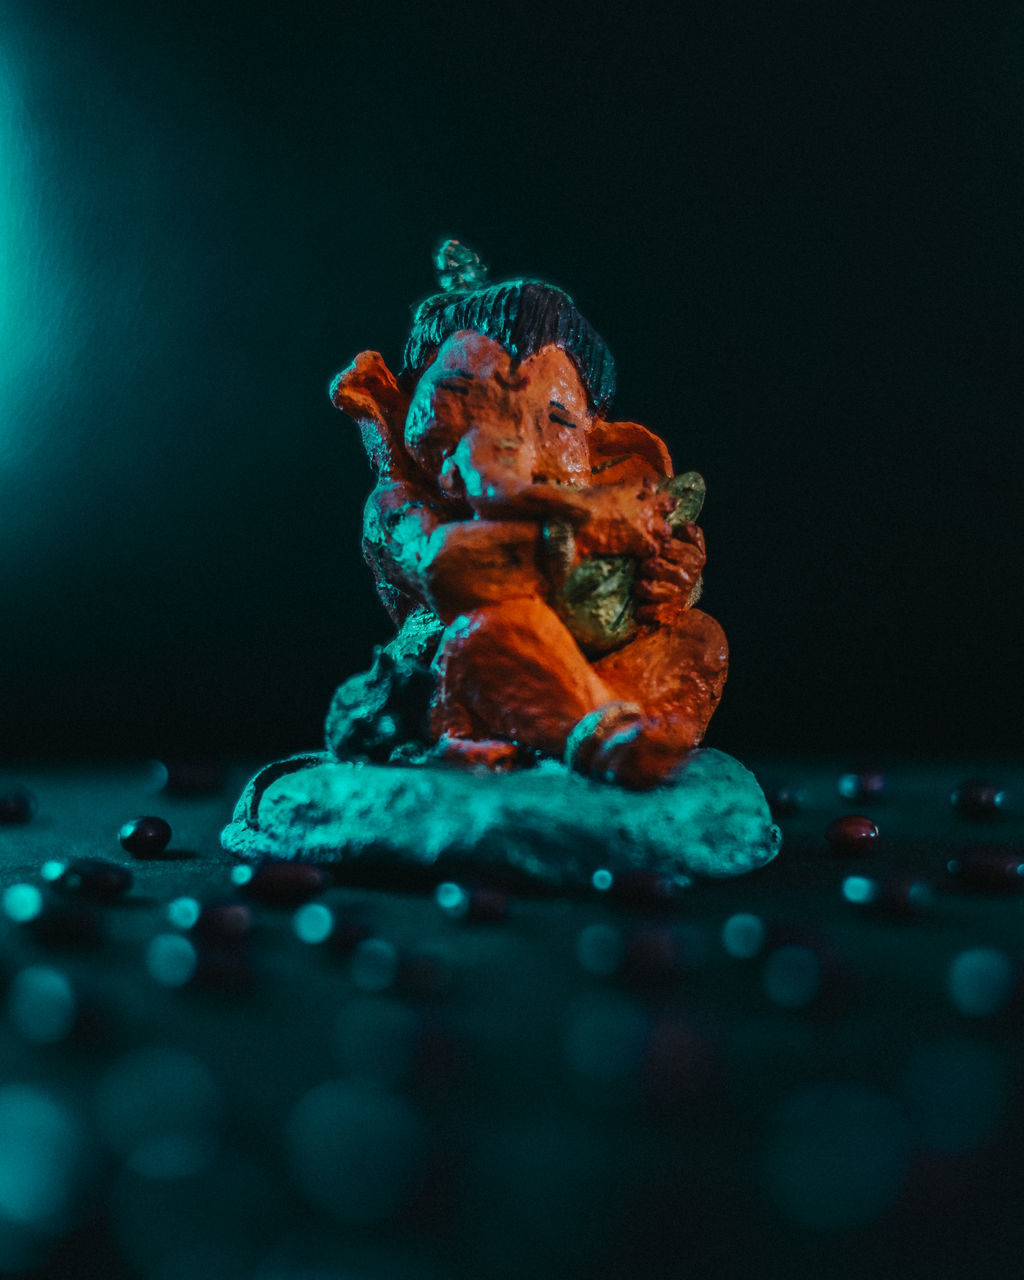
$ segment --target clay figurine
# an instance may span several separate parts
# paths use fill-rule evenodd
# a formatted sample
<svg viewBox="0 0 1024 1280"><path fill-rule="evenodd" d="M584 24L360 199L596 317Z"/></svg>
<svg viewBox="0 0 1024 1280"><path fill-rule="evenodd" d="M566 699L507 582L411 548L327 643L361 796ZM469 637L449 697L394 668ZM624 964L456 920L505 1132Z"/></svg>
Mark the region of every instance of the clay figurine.
<svg viewBox="0 0 1024 1280"><path fill-rule="evenodd" d="M256 775L223 842L240 855L282 854L343 860L355 857L487 860L557 884L577 881L612 862L722 875L747 870L774 857L780 838L754 777L724 753L697 749L721 696L728 668L727 642L719 623L697 607L706 555L698 524L706 486L697 471L675 475L665 442L643 426L609 417L615 378L612 353L563 290L526 278L490 284L477 254L451 239L435 255L441 291L418 306L397 377L378 352L364 351L332 383L331 401L357 423L377 481L364 509L363 550L398 634L376 657L371 670L340 685L327 717L327 751L278 763Z"/></svg>

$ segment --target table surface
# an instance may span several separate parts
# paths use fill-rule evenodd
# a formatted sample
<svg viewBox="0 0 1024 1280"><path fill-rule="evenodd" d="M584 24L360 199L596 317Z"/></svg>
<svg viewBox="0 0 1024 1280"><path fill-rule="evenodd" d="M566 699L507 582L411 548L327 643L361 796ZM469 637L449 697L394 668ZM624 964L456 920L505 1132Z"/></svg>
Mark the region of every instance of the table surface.
<svg viewBox="0 0 1024 1280"><path fill-rule="evenodd" d="M21 782L39 798L31 822L0 827L0 970L0 1274L277 1280L441 1280L445 1277L653 1277L750 1275L1011 1274L1024 1241L1019 1202L1024 1162L1024 893L966 889L947 867L978 844L1024 849L1024 764L1006 761L890 761L883 799L845 801L835 785L850 762L808 758L747 761L770 790L783 783L803 789L801 812L781 819L785 844L775 864L743 878L693 884L668 905L617 902L598 892L573 898L512 894L507 920L453 920L423 887L333 883L315 899L335 913L335 941L303 942L293 907L254 904L247 938L212 951L167 913L174 900L221 901L244 893L217 838L251 769L234 766L217 792L189 797L155 791L148 766L5 769L0 790ZM134 884L119 902L96 908L104 935L93 943L62 943L19 915L19 883L43 889L43 919L59 901L42 868L86 856L129 867ZM845 900L843 881L900 871L931 883L932 904L913 918L886 915ZM164 857L136 860L116 840L120 824L140 812L164 816L175 833ZM1011 803L988 821L960 817L948 800L958 782L981 775L1006 788ZM877 850L845 858L830 852L822 832L835 817L867 813L881 829ZM751 938L747 956L730 953L730 936Z"/></svg>

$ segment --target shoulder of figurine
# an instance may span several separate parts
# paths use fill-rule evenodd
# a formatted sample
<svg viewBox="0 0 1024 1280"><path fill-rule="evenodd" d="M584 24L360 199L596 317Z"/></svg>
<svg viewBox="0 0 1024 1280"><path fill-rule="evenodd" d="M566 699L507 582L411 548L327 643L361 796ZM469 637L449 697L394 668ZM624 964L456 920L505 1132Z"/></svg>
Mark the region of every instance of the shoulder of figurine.
<svg viewBox="0 0 1024 1280"><path fill-rule="evenodd" d="M673 465L667 445L660 437L642 425L626 421L611 422L599 417L594 420L588 439L592 468L593 483L600 484L639 479L647 476L656 481L671 477L673 473Z"/></svg>
<svg viewBox="0 0 1024 1280"><path fill-rule="evenodd" d="M392 476L380 479L366 500L366 511L390 521L414 513L428 515L434 523L452 523L469 518L471 513L446 498L437 487L418 477L413 478Z"/></svg>

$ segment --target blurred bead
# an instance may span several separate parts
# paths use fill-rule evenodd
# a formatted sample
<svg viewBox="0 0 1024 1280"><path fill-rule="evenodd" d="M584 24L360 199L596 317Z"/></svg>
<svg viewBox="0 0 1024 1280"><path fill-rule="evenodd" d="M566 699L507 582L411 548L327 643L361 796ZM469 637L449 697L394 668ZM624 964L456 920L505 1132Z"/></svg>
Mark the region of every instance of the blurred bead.
<svg viewBox="0 0 1024 1280"><path fill-rule="evenodd" d="M329 885L329 876L323 867L311 863L287 860L268 860L258 864L253 870L250 878L241 887L242 893L251 900L268 906L296 907L306 902L324 890Z"/></svg>
<svg viewBox="0 0 1024 1280"><path fill-rule="evenodd" d="M624 868L610 873L612 882L600 891L607 892L609 899L621 905L645 908L659 908L672 906L692 883L689 877L639 868Z"/></svg>
<svg viewBox="0 0 1024 1280"><path fill-rule="evenodd" d="M423 999L434 999L450 991L454 978L454 968L450 954L444 948L433 946L424 946L400 956L397 981L403 993Z"/></svg>
<svg viewBox="0 0 1024 1280"><path fill-rule="evenodd" d="M376 937L372 937L358 943L352 953L350 964L353 983L361 990L369 992L381 992L392 986L398 976L399 958L397 950L389 941Z"/></svg>
<svg viewBox="0 0 1024 1280"><path fill-rule="evenodd" d="M879 833L878 826L870 819L860 815L848 815L835 820L825 829L825 839L834 853L844 856L855 856L871 853L877 848Z"/></svg>
<svg viewBox="0 0 1024 1280"><path fill-rule="evenodd" d="M775 951L767 958L762 974L762 985L767 996L775 1003L789 1009L799 1009L809 1006L817 999L823 983L823 967L821 957L811 947L800 945L787 945Z"/></svg>
<svg viewBox="0 0 1024 1280"><path fill-rule="evenodd" d="M982 819L994 817L1006 808L1007 795L1004 789L988 782L976 780L969 780L960 784L951 794L950 801L954 808L964 817Z"/></svg>
<svg viewBox="0 0 1024 1280"><path fill-rule="evenodd" d="M0 794L0 824L21 824L29 822L37 812L37 800L33 793L24 787L17 787Z"/></svg>
<svg viewBox="0 0 1024 1280"><path fill-rule="evenodd" d="M618 972L621 966L625 950L625 940L621 930L611 925L598 923L587 926L577 936L576 951L577 960L584 971L599 977L608 977Z"/></svg>
<svg viewBox="0 0 1024 1280"><path fill-rule="evenodd" d="M20 970L11 981L7 994L7 1015L15 1030L26 1040L35 1044L56 1044L69 1038L74 1030L78 1015L78 1003L71 985L66 976L55 969L40 965L33 965Z"/></svg>
<svg viewBox="0 0 1024 1280"><path fill-rule="evenodd" d="M372 926L360 919L347 917L335 913L334 926L328 941L332 952L342 957L351 955L359 944L373 937L375 932Z"/></svg>
<svg viewBox="0 0 1024 1280"><path fill-rule="evenodd" d="M334 916L332 911L322 903L310 902L299 907L295 912L292 919L292 928L299 940L309 945L320 945L328 940L334 928Z"/></svg>
<svg viewBox="0 0 1024 1280"><path fill-rule="evenodd" d="M154 790L181 797L209 795L219 792L224 786L226 775L224 767L220 763L201 761L151 761L150 766L151 786Z"/></svg>
<svg viewBox="0 0 1024 1280"><path fill-rule="evenodd" d="M1016 894L1024 890L1024 849L1015 849L1008 845L980 845L958 851L956 857L947 863L947 869L959 887L993 893Z"/></svg>
<svg viewBox="0 0 1024 1280"><path fill-rule="evenodd" d="M64 867L60 874L52 881L53 887L62 893L100 903L111 903L120 899L133 885L133 876L127 868L119 864L100 859L83 857L75 859Z"/></svg>
<svg viewBox="0 0 1024 1280"><path fill-rule="evenodd" d="M159 858L168 846L172 833L170 825L162 818L150 816L136 817L121 826L118 838L123 848L137 858L142 859Z"/></svg>
<svg viewBox="0 0 1024 1280"><path fill-rule="evenodd" d="M750 959L756 957L765 945L766 929L764 922L759 916L748 913L737 913L726 920L722 930L722 945L728 954L738 959Z"/></svg>
<svg viewBox="0 0 1024 1280"><path fill-rule="evenodd" d="M844 899L872 914L912 920L924 913L932 906L933 896L931 888L926 882L903 873L895 873L878 877L851 876L845 879L842 888Z"/></svg>
<svg viewBox="0 0 1024 1280"><path fill-rule="evenodd" d="M192 981L193 985L227 994L241 994L249 990L254 984L254 974L248 959L248 949L238 945L237 939L225 943L202 945L197 950L197 965Z"/></svg>
<svg viewBox="0 0 1024 1280"><path fill-rule="evenodd" d="M787 784L769 790L767 797L772 815L775 818L795 816L802 811L806 803L806 792L797 785Z"/></svg>
<svg viewBox="0 0 1024 1280"><path fill-rule="evenodd" d="M642 985L656 985L668 982L677 977L680 971L680 951L678 942L669 929L650 927L636 930L626 941L620 970L623 977L628 981Z"/></svg>
<svg viewBox="0 0 1024 1280"><path fill-rule="evenodd" d="M232 944L240 941L248 935L252 924L252 913L249 907L244 903L229 900L220 902L215 901L203 905L193 928L195 935L206 942L222 944Z"/></svg>
<svg viewBox="0 0 1024 1280"><path fill-rule="evenodd" d="M161 985L169 987L181 987L192 981L198 966L197 951L191 941L178 934L158 934L149 942L146 952L146 967L151 976Z"/></svg>
<svg viewBox="0 0 1024 1280"><path fill-rule="evenodd" d="M480 885L464 885L453 882L445 882L437 886L434 896L434 900L443 913L453 919L492 923L504 921L508 918L510 907L510 896L505 892L492 886Z"/></svg>
<svg viewBox="0 0 1024 1280"><path fill-rule="evenodd" d="M43 911L44 901L42 893L37 886L25 883L17 883L6 887L0 900L4 914L15 923L26 923L36 918Z"/></svg>
<svg viewBox="0 0 1024 1280"><path fill-rule="evenodd" d="M999 1012L1005 1008L1013 995L1018 982L1016 966L1006 953L995 948L981 947L961 951L950 964L947 982L947 989L951 1002L960 1013L972 1017L987 1017Z"/></svg>
<svg viewBox="0 0 1024 1280"><path fill-rule="evenodd" d="M841 775L837 785L839 793L843 798L853 801L875 801L882 798L886 789L886 780L884 774L876 770L868 769Z"/></svg>
<svg viewBox="0 0 1024 1280"><path fill-rule="evenodd" d="M102 919L93 907L85 902L69 900L65 902L46 902L41 912L28 922L28 928L33 939L41 946L57 949L71 949L92 947L100 943L105 935Z"/></svg>
<svg viewBox="0 0 1024 1280"><path fill-rule="evenodd" d="M640 1064L641 1082L646 1101L668 1116L677 1116L679 1108L700 1104L706 1105L721 1088L722 1080L716 1049L707 1033L696 1024L677 1016L659 1018L653 1025Z"/></svg>

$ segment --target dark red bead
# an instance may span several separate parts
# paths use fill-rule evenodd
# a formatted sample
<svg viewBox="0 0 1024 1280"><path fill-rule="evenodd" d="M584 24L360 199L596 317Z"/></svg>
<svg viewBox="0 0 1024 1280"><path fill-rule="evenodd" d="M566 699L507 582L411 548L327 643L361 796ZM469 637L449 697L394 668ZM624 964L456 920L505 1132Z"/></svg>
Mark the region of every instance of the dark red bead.
<svg viewBox="0 0 1024 1280"><path fill-rule="evenodd" d="M877 848L879 837L879 829L872 820L862 815L848 815L835 820L825 829L825 839L834 853L843 856L855 856L872 852Z"/></svg>
<svg viewBox="0 0 1024 1280"><path fill-rule="evenodd" d="M161 789L170 795L184 797L216 794L223 789L226 777L225 768L220 763L205 761L164 761L154 763L153 770Z"/></svg>
<svg viewBox="0 0 1024 1280"><path fill-rule="evenodd" d="M123 848L137 858L142 859L159 858L164 852L170 842L172 833L170 825L161 817L144 816L135 818L125 823L119 831L119 841Z"/></svg>
<svg viewBox="0 0 1024 1280"><path fill-rule="evenodd" d="M29 822L35 814L37 809L37 801L33 793L26 788L18 787L0 794L0 824L21 824Z"/></svg>
<svg viewBox="0 0 1024 1280"><path fill-rule="evenodd" d="M964 817L982 819L994 817L1005 809L1007 798L1005 790L992 783L978 780L968 780L959 785L952 793L950 799L954 808Z"/></svg>
<svg viewBox="0 0 1024 1280"><path fill-rule="evenodd" d="M635 931L626 941L620 969L621 976L628 981L643 985L656 985L671 981L679 975L681 964L680 946L669 928L647 927Z"/></svg>
<svg viewBox="0 0 1024 1280"><path fill-rule="evenodd" d="M212 902L202 906L199 917L193 928L193 933L199 938L205 941L229 946L244 939L250 930L252 922L252 912L248 905L244 903L229 900L221 902Z"/></svg>
<svg viewBox="0 0 1024 1280"><path fill-rule="evenodd" d="M670 1015L659 1019L653 1025L640 1067L642 1086L647 1103L669 1114L678 1114L678 1109L696 1105L706 1105L721 1091L722 1079L718 1052L709 1035L697 1024L680 1017Z"/></svg>
<svg viewBox="0 0 1024 1280"><path fill-rule="evenodd" d="M872 802L883 798L886 788L886 780L884 774L875 769L864 769L840 775L837 786L839 793L843 798L853 801Z"/></svg>
<svg viewBox="0 0 1024 1280"><path fill-rule="evenodd" d="M1003 894L1017 894L1024 891L1024 848L1016 849L1008 845L980 845L958 851L955 857L947 863L947 869L958 886L966 889Z"/></svg>
<svg viewBox="0 0 1024 1280"><path fill-rule="evenodd" d="M317 864L287 860L269 860L256 865L250 878L240 890L249 900L270 906L295 907L305 903L323 891L329 885L329 876L325 869Z"/></svg>
<svg viewBox="0 0 1024 1280"><path fill-rule="evenodd" d="M787 784L769 790L767 797L772 815L777 818L794 816L801 812L806 802L806 795L802 788L795 785Z"/></svg>
<svg viewBox="0 0 1024 1280"><path fill-rule="evenodd" d="M101 859L89 858L79 858L73 860L53 882L53 888L62 893L101 903L115 902L131 889L134 877L127 867Z"/></svg>

